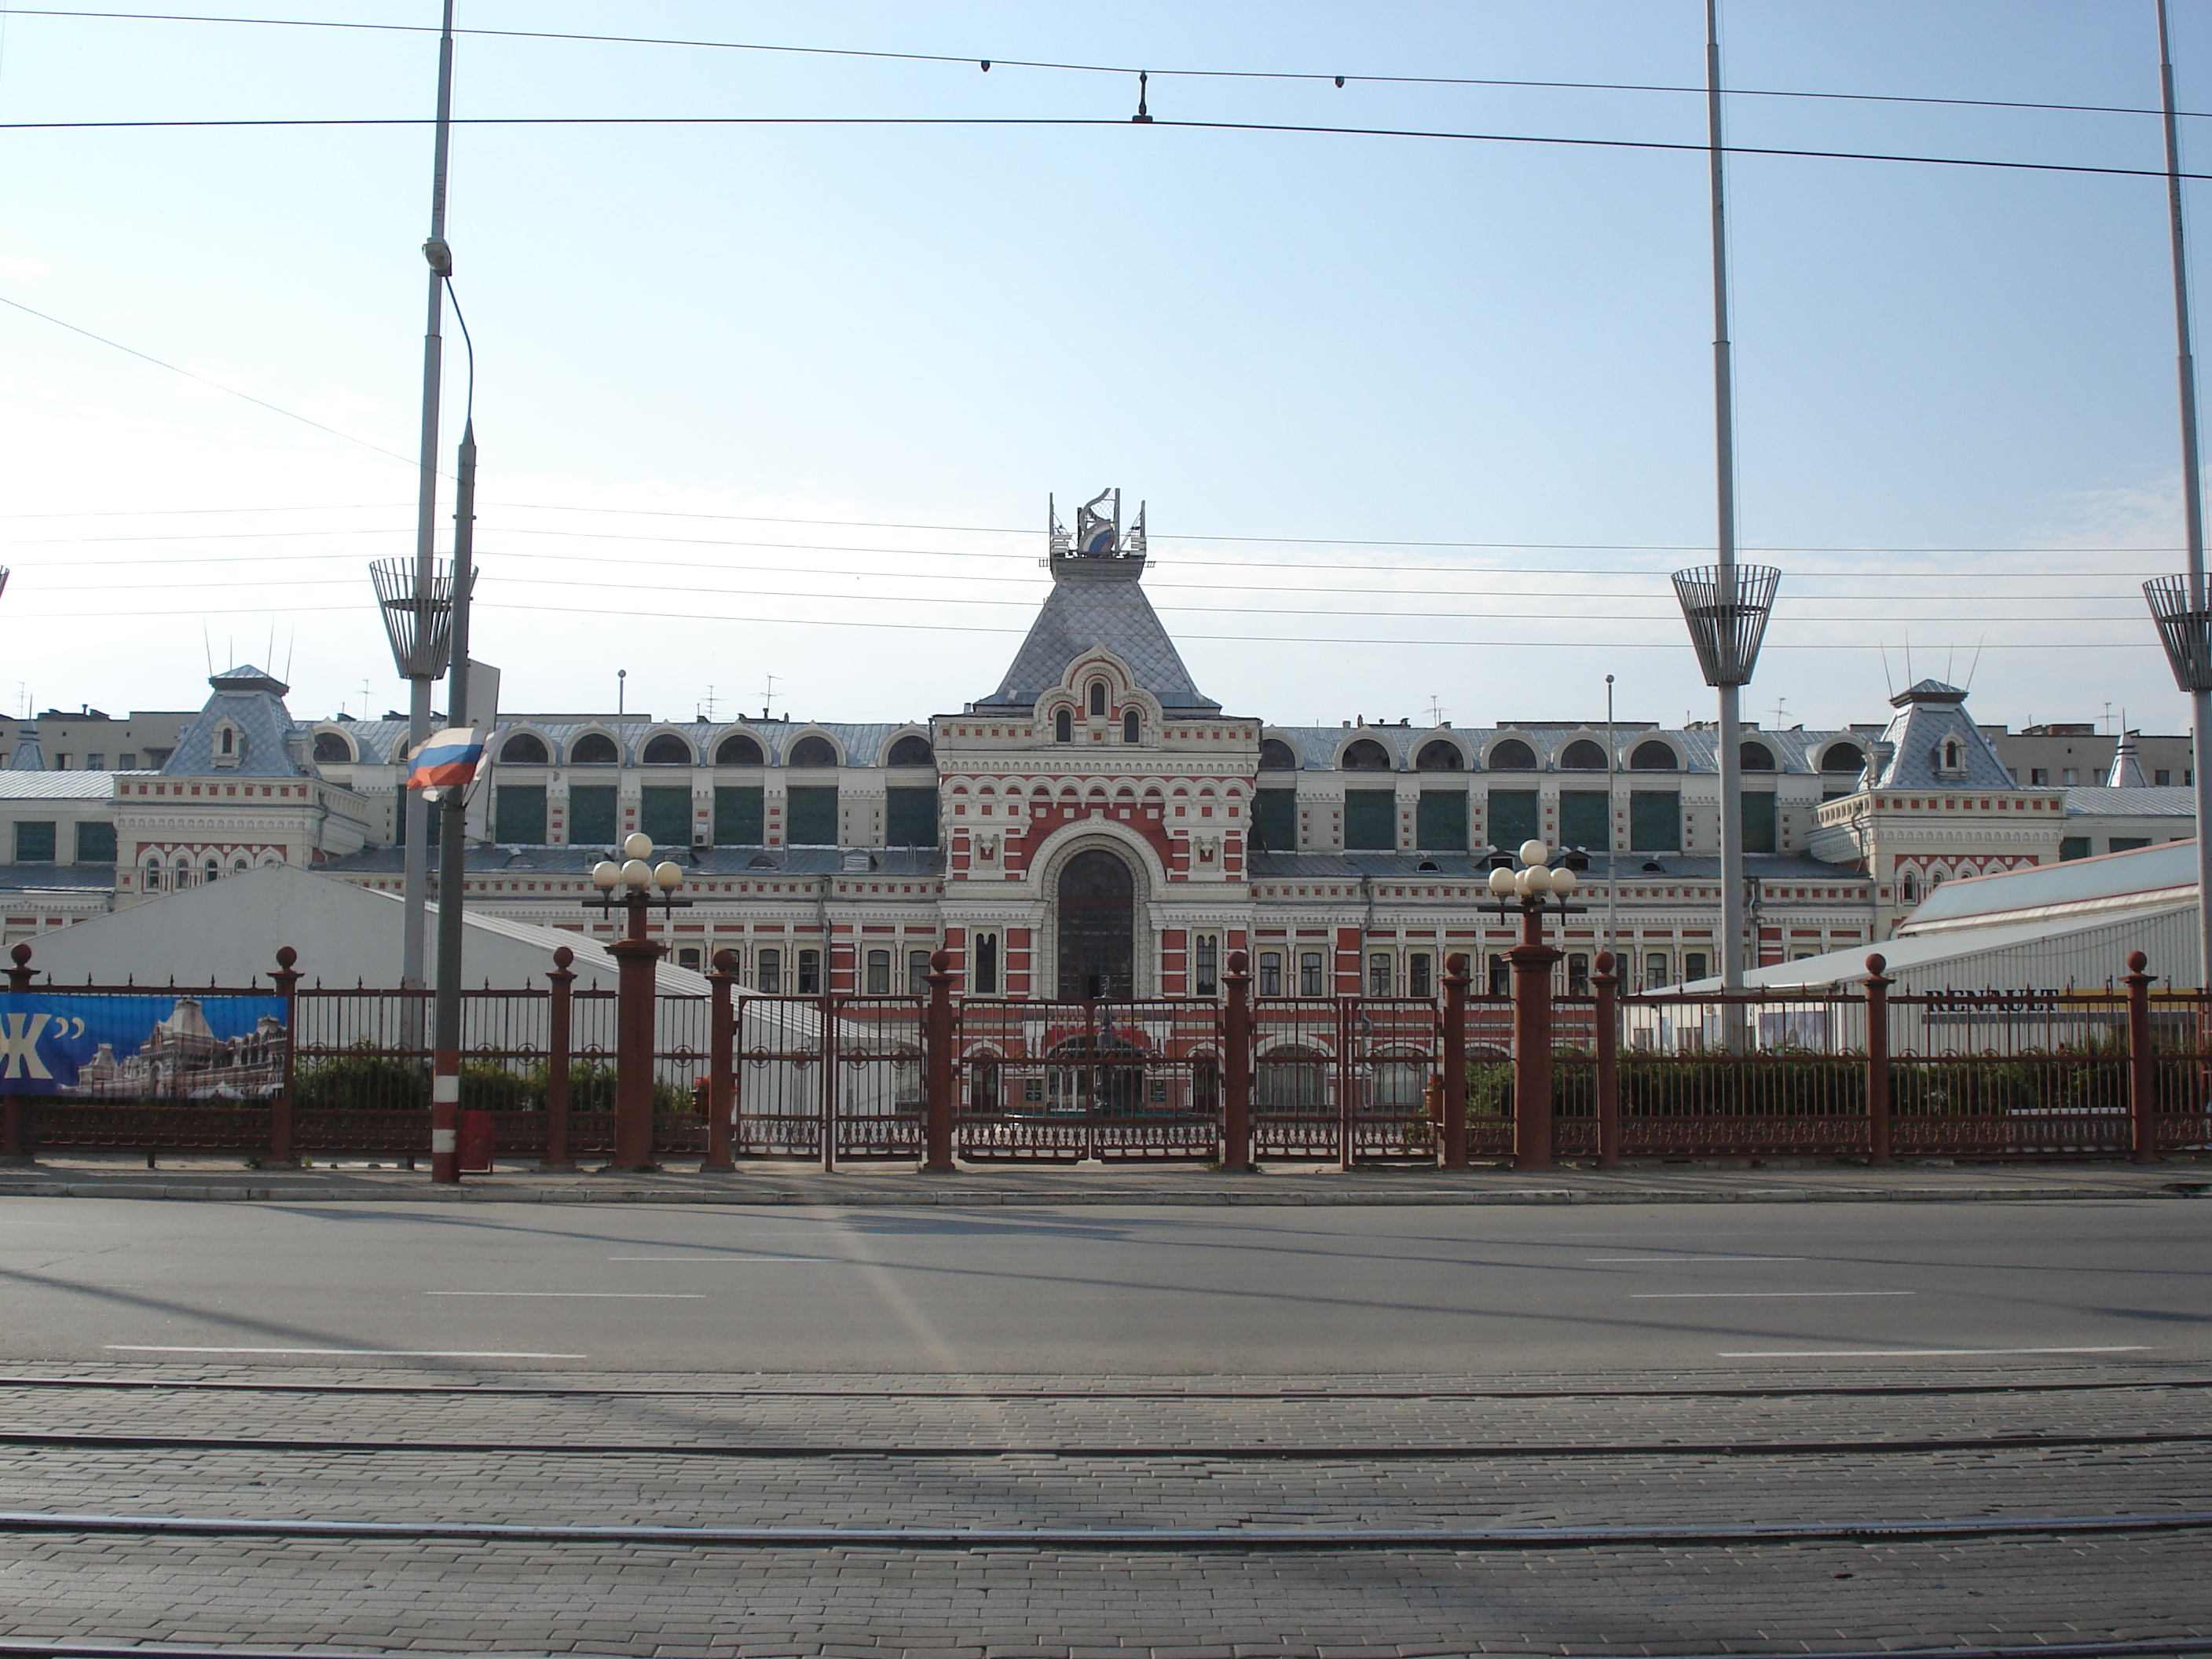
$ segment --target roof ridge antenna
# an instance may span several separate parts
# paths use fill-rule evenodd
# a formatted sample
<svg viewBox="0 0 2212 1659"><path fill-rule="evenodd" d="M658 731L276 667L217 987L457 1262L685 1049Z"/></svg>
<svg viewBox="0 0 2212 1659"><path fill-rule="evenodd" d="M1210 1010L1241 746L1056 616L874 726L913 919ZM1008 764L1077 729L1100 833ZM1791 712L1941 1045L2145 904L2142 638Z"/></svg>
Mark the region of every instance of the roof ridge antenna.
<svg viewBox="0 0 2212 1659"><path fill-rule="evenodd" d="M1976 651L1971 664L1966 690L1970 692L1978 670L1979 656L1986 639L1985 630L1978 641Z"/></svg>

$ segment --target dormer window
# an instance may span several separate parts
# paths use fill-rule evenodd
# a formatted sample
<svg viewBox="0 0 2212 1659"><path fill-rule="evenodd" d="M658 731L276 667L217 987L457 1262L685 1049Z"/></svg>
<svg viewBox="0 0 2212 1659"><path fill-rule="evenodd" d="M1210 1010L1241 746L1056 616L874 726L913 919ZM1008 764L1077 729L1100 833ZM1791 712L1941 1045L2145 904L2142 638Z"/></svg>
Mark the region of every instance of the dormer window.
<svg viewBox="0 0 2212 1659"><path fill-rule="evenodd" d="M1073 740L1073 711L1063 707L1056 712L1054 717L1054 732L1055 741L1061 744L1070 744Z"/></svg>
<svg viewBox="0 0 2212 1659"><path fill-rule="evenodd" d="M1956 738L1948 738L1936 746L1935 756L1939 773L1948 776L1962 776L1965 769L1962 745Z"/></svg>
<svg viewBox="0 0 2212 1659"><path fill-rule="evenodd" d="M233 725L226 721L218 726L214 735L212 748L212 762L216 768L233 769L238 765L243 747L243 734Z"/></svg>
<svg viewBox="0 0 2212 1659"><path fill-rule="evenodd" d="M1093 682L1089 688L1089 713L1094 716L1104 716L1107 713L1107 688L1103 682Z"/></svg>

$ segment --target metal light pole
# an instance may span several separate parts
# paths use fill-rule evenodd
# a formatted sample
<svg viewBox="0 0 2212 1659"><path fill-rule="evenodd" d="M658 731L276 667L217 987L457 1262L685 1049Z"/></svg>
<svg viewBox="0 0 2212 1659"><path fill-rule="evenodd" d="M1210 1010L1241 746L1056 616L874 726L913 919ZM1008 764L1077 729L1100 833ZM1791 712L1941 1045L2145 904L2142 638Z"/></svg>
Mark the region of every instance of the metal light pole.
<svg viewBox="0 0 2212 1659"><path fill-rule="evenodd" d="M419 459L417 538L411 598L416 613L412 634L418 643L432 637L432 611L439 580L434 556L441 357L441 312L444 283L452 267L445 234L451 115L453 0L445 0L439 62L430 231L423 250L429 264ZM402 986L416 988L423 983L428 872L428 811L416 792L405 791L402 799L404 854ZM399 660L399 672L410 681L410 749L421 744L430 734L431 687L445 664L420 653L411 660ZM391 599L385 599L387 627L392 623Z"/></svg>
<svg viewBox="0 0 2212 1659"><path fill-rule="evenodd" d="M459 1180L459 1123L467 787L447 787L439 804L441 813L432 1103L433 1183L455 1184ZM451 613L452 668L448 684L448 726L468 724L470 603L475 574L472 558L476 451L471 420L465 423L459 458Z"/></svg>
<svg viewBox="0 0 2212 1659"><path fill-rule="evenodd" d="M627 914L625 934L608 947L617 962L617 1012L615 1147L609 1168L637 1171L652 1170L654 1047L658 961L666 950L649 937L649 911L657 903L665 912L692 903L673 896L683 883L683 869L672 860L651 865L653 843L646 835L633 832L623 842L624 861L602 860L592 868L592 881L599 896L582 902L609 915L619 908Z"/></svg>
<svg viewBox="0 0 2212 1659"><path fill-rule="evenodd" d="M1732 365L1728 302L1723 152L1717 0L1707 0L1708 40L1706 49L1712 278L1715 323L1714 356L1717 564L1676 573L1673 580L1707 683L1718 690L1717 760L1720 787L1722 923L1720 966L1724 991L1741 990L1744 969L1744 896L1739 689L1751 679L1780 573L1768 567L1738 567L1735 545Z"/></svg>
<svg viewBox="0 0 2212 1659"><path fill-rule="evenodd" d="M1517 848L1522 869L1492 868L1487 880L1503 918L1517 902L1521 918L1521 941L1508 952L1513 979L1514 1018L1513 1048L1515 1168L1548 1169L1554 1163L1553 1092L1553 1009L1551 972L1565 954L1543 939L1547 895L1559 898L1554 915L1583 914L1583 908L1565 902L1576 890L1577 878L1570 868L1550 869L1551 851L1541 841L1529 840Z"/></svg>
<svg viewBox="0 0 2212 1659"><path fill-rule="evenodd" d="M1619 765L1614 703L1614 675L1606 675L1606 689L1608 775L1606 860L1607 890L1605 918L1605 951L1616 951L1618 876L1615 822Z"/></svg>
<svg viewBox="0 0 2212 1659"><path fill-rule="evenodd" d="M2160 56L2160 81L2177 347L2186 569L2183 576L2159 578L2145 584L2145 592L2178 685L2191 698L2199 915L2198 985L2212 985L2212 770L2208 769L2208 734L2212 732L2212 606L2207 604L2201 471L2177 113L2166 0L2157 0L2156 13Z"/></svg>

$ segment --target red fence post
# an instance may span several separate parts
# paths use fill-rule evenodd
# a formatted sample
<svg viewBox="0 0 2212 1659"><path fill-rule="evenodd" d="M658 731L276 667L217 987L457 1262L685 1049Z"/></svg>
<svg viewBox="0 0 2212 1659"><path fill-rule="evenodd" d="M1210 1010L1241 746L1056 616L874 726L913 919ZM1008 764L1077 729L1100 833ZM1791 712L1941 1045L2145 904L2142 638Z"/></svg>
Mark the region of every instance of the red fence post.
<svg viewBox="0 0 2212 1659"><path fill-rule="evenodd" d="M657 1168L653 1160L657 1002L657 965L665 948L647 935L648 903L641 893L629 899L628 935L608 946L617 963L617 1012L614 1152L609 1168L641 1173Z"/></svg>
<svg viewBox="0 0 2212 1659"><path fill-rule="evenodd" d="M1866 957L1867 1073L1866 1095L1869 1133L1869 1164L1885 1167L1892 1162L1892 1097L1887 992L1893 981L1885 975L1886 958L1878 952Z"/></svg>
<svg viewBox="0 0 2212 1659"><path fill-rule="evenodd" d="M0 1095L0 1164L20 1166L33 1163L28 1130L27 1097L13 1091ZM20 994L30 991L33 971L29 965L33 952L28 943L18 943L11 951L12 966L7 969L10 991Z"/></svg>
<svg viewBox="0 0 2212 1659"><path fill-rule="evenodd" d="M1224 1141L1222 1165L1225 1170L1242 1173L1253 1171L1251 1119L1253 1018L1249 998L1252 980L1247 952L1231 951L1223 981L1227 994L1221 1023L1224 1106Z"/></svg>
<svg viewBox="0 0 2212 1659"><path fill-rule="evenodd" d="M1616 1169L1620 1164L1620 1134L1619 1107L1618 1005L1619 976L1616 971L1618 959L1612 951L1599 952L1591 981L1595 1000L1595 1102L1599 1169Z"/></svg>
<svg viewBox="0 0 2212 1659"><path fill-rule="evenodd" d="M545 1133L539 1169L550 1171L568 1170L574 1168L568 1148L571 1056L572 987L576 975L569 969L574 953L564 945L554 951L554 968L546 974L550 982Z"/></svg>
<svg viewBox="0 0 2212 1659"><path fill-rule="evenodd" d="M951 989L955 980L950 951L939 950L930 957L929 991L924 1028L926 1072L925 1114L925 1154L921 1170L927 1173L950 1173L955 1170L953 1150L956 1066L954 1023Z"/></svg>
<svg viewBox="0 0 2212 1659"><path fill-rule="evenodd" d="M293 967L298 957L294 949L287 945L276 951L277 969L270 975L284 1004L285 1048L279 1091L271 1101L267 1161L275 1164L290 1164L295 1159L293 1146L293 1115L295 1073L297 1008L296 986L301 976Z"/></svg>
<svg viewBox="0 0 2212 1659"><path fill-rule="evenodd" d="M1553 1023L1552 971L1564 953L1542 941L1540 901L1524 904L1522 941L1507 954L1514 980L1514 1095L1516 1167L1525 1170L1553 1167L1553 1103L1552 1096Z"/></svg>
<svg viewBox="0 0 2212 1659"><path fill-rule="evenodd" d="M2146 972L2148 959L2142 951L2134 951L2128 957L2129 973L2124 977L2128 991L2128 1018L2133 1163L2148 1164L2156 1162L2155 1085L2148 995L2153 976Z"/></svg>
<svg viewBox="0 0 2212 1659"><path fill-rule="evenodd" d="M734 1097L736 1023L734 993L740 962L735 951L726 949L714 952L708 976L711 990L709 1070L707 1090L708 1146L701 1173L731 1173L734 1169L731 1148Z"/></svg>
<svg viewBox="0 0 2212 1659"><path fill-rule="evenodd" d="M1448 957L1443 982L1443 1028L1440 1036L1442 1079L1442 1167L1464 1170L1468 1164L1466 1046L1468 1002L1471 981L1469 957L1462 952Z"/></svg>

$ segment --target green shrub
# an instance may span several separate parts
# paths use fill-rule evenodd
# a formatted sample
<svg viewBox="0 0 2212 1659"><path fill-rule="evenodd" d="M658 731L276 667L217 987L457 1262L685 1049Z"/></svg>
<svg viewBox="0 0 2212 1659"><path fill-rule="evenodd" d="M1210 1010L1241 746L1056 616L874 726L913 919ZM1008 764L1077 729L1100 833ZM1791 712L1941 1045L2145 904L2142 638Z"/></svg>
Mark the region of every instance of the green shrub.
<svg viewBox="0 0 2212 1659"><path fill-rule="evenodd" d="M363 1043L352 1051L299 1066L295 1071L294 1098L298 1108L317 1110L393 1110L427 1109L430 1102L430 1074L426 1063L386 1057Z"/></svg>

